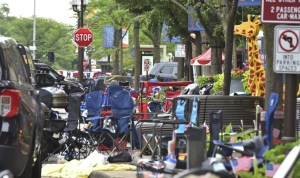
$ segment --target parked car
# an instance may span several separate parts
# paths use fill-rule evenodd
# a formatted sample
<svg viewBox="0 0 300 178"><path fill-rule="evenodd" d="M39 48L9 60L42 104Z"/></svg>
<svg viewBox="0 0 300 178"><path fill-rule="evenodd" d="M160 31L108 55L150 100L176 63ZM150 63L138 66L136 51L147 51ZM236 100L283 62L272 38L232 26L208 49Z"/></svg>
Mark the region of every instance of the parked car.
<svg viewBox="0 0 300 178"><path fill-rule="evenodd" d="M10 170L15 177L24 178L41 178L41 142L44 119L41 113L41 104L37 92L32 84L31 75L29 65L31 59L27 58L25 48L23 45L19 44L13 39L8 37L0 36L0 106L0 156L0 171L5 170Z"/></svg>
<svg viewBox="0 0 300 178"><path fill-rule="evenodd" d="M159 81L177 81L177 80L178 62L163 62L161 63L155 63L153 67L150 69L149 74L149 79L156 79Z"/></svg>
<svg viewBox="0 0 300 178"><path fill-rule="evenodd" d="M48 69L46 70L50 73L49 74L54 80L58 85L62 86L63 89L68 96L71 93L78 92L82 92L84 91L82 85L78 82L69 80L65 80L65 77L62 75L61 75L55 70L50 66L44 63L42 63L35 59L34 64L37 71ZM38 87L47 87L42 85Z"/></svg>

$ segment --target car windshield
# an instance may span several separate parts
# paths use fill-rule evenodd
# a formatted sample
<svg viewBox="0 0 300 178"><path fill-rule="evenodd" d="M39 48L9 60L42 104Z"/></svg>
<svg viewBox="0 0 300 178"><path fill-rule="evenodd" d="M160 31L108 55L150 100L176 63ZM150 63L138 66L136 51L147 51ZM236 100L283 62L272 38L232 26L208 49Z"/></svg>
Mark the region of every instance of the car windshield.
<svg viewBox="0 0 300 178"><path fill-rule="evenodd" d="M58 78L58 74L54 72L51 70L49 70L49 75L54 76L52 77L56 80Z"/></svg>

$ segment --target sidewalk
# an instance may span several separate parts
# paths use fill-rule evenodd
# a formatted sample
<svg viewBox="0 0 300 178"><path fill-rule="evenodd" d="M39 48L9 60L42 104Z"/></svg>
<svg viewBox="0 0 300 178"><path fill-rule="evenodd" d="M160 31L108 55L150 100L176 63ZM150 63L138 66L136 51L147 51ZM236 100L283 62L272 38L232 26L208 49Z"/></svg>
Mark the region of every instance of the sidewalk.
<svg viewBox="0 0 300 178"><path fill-rule="evenodd" d="M136 177L136 171L105 171L101 172L97 171L93 171L90 175L89 178L101 178L99 177L104 178L132 178Z"/></svg>
<svg viewBox="0 0 300 178"><path fill-rule="evenodd" d="M88 177L89 178L133 178L137 177L136 175L136 171L128 170L115 170L113 171L92 171ZM133 152L132 157L133 155L133 161L131 162L110 163L108 164L122 164L135 165L138 159L139 161L138 152ZM42 166L44 166L47 164L57 164L58 161L59 163L57 156L53 156L48 159L48 161ZM44 176L41 178L53 178L55 177Z"/></svg>
<svg viewBox="0 0 300 178"><path fill-rule="evenodd" d="M129 170L127 171L121 170L117 170L115 171L92 171L88 178L135 178L136 176L136 171ZM131 162L113 163L109 163L112 164L122 164L135 165L135 164L139 158L138 156L139 152L138 150L134 150L133 152L132 150L132 156L134 160ZM56 164L59 162L58 157L55 155L48 159L48 161L43 164L43 167L48 164ZM59 109L55 108L54 110L60 113L61 116L65 116L66 114L64 110L65 109ZM48 176L44 176L41 178L51 178ZM127 146L130 147L130 145ZM55 177L50 177L53 178Z"/></svg>

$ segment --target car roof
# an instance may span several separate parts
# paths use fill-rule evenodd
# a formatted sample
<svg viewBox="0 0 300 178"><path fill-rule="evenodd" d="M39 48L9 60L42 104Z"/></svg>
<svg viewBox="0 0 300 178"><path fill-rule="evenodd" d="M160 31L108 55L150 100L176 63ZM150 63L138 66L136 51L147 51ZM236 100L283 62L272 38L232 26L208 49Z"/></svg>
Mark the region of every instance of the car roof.
<svg viewBox="0 0 300 178"><path fill-rule="evenodd" d="M178 66L178 63L176 62L162 62L160 63L155 63L153 67L150 69L149 74L154 74L159 72L163 66Z"/></svg>
<svg viewBox="0 0 300 178"><path fill-rule="evenodd" d="M13 45L17 45L17 43L13 38L2 36L0 34L0 40L1 44L0 42L1 48L3 48L4 49L9 47Z"/></svg>

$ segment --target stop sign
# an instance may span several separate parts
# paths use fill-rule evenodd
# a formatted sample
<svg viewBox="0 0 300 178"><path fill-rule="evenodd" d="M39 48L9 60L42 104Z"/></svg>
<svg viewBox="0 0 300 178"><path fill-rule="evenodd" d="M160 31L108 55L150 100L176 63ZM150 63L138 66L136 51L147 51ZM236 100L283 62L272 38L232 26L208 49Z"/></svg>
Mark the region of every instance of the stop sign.
<svg viewBox="0 0 300 178"><path fill-rule="evenodd" d="M90 45L93 41L93 33L87 28L80 28L78 29L74 32L74 38L75 44L76 42L79 47L86 47Z"/></svg>

